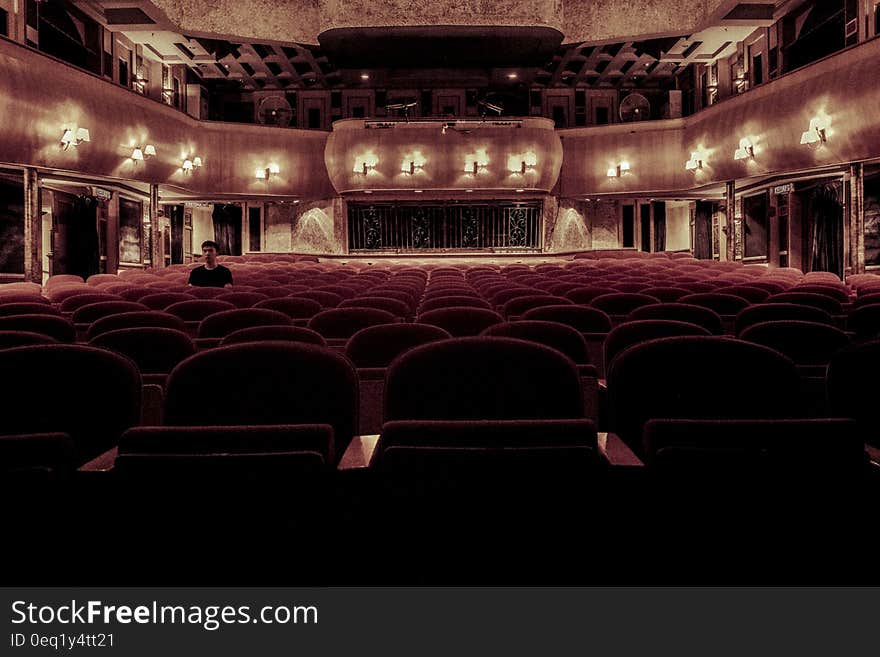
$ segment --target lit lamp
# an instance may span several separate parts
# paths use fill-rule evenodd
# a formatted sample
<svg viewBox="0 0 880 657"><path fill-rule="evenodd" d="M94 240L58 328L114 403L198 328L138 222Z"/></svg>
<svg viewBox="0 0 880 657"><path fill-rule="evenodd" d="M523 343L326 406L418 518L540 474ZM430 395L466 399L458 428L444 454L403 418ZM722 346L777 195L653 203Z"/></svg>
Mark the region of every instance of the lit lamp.
<svg viewBox="0 0 880 657"><path fill-rule="evenodd" d="M702 170L703 166L703 161L698 153L692 151L691 155L690 160L687 161L685 167L687 171L693 171Z"/></svg>
<svg viewBox="0 0 880 657"><path fill-rule="evenodd" d="M525 175L528 171L536 169L537 159L535 152L526 152L528 153L510 157L508 160L508 168L511 173Z"/></svg>
<svg viewBox="0 0 880 657"><path fill-rule="evenodd" d="M811 119L809 129L803 133L800 142L801 145L806 145L812 147L826 142L826 127L823 122L816 118Z"/></svg>
<svg viewBox="0 0 880 657"><path fill-rule="evenodd" d="M477 175L482 170L487 169L488 163L488 156L484 148L467 157L465 162L464 171L473 175Z"/></svg>
<svg viewBox="0 0 880 657"><path fill-rule="evenodd" d="M182 164L182 170L184 174L188 175L192 173L194 166L193 161L189 159L185 159Z"/></svg>
<svg viewBox="0 0 880 657"><path fill-rule="evenodd" d="M606 175L610 178L620 177L630 172L631 167L628 161L622 161L615 166L608 169Z"/></svg>
<svg viewBox="0 0 880 657"><path fill-rule="evenodd" d="M279 165L275 163L270 163L266 168L257 168L255 172L255 179L270 181L274 177L281 173Z"/></svg>
<svg viewBox="0 0 880 657"><path fill-rule="evenodd" d="M90 134L88 129L84 128L73 127L71 128L65 128L65 129L60 141L63 150L68 150L71 146L75 147L84 142L90 142Z"/></svg>
<svg viewBox="0 0 880 657"><path fill-rule="evenodd" d="M134 162L136 164L152 157L156 157L156 150L154 146L149 144L142 148L137 146L135 146L130 157Z"/></svg>
<svg viewBox="0 0 880 657"><path fill-rule="evenodd" d="M404 160L401 166L401 172L406 175L413 175L418 171L422 171L425 163L425 159L422 155L420 151L416 151L410 158Z"/></svg>
<svg viewBox="0 0 880 657"><path fill-rule="evenodd" d="M364 175L366 176L370 171L375 169L378 163L378 158L374 153L369 153L356 160L353 170L354 173Z"/></svg>
<svg viewBox="0 0 880 657"><path fill-rule="evenodd" d="M742 138L739 143L739 148L735 151L734 158L736 161L745 159L754 158L754 147L748 138Z"/></svg>

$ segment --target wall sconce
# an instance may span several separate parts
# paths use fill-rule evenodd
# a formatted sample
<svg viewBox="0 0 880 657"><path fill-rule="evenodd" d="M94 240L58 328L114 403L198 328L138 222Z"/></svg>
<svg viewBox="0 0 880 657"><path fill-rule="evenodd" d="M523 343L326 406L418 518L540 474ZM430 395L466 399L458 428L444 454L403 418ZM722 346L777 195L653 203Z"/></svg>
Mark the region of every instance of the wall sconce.
<svg viewBox="0 0 880 657"><path fill-rule="evenodd" d="M155 146L148 144L142 148L135 146L130 157L136 165L137 163L156 156L156 151Z"/></svg>
<svg viewBox="0 0 880 657"><path fill-rule="evenodd" d="M736 161L750 158L754 158L754 146L748 138L742 138L739 143L739 148L735 151L734 158Z"/></svg>
<svg viewBox="0 0 880 657"><path fill-rule="evenodd" d="M353 170L354 174L368 175L369 171L374 170L378 163L378 158L374 153L370 152L356 160Z"/></svg>
<svg viewBox="0 0 880 657"><path fill-rule="evenodd" d="M88 129L74 126L75 127L65 129L60 141L63 150L68 150L71 146L75 147L85 142L90 142L90 134Z"/></svg>
<svg viewBox="0 0 880 657"><path fill-rule="evenodd" d="M809 129L803 133L800 142L801 145L806 145L811 147L820 145L826 142L826 127L824 122L817 118L811 119Z"/></svg>
<svg viewBox="0 0 880 657"><path fill-rule="evenodd" d="M622 161L614 167L609 168L606 175L610 178L620 177L630 172L631 168L630 164L626 161Z"/></svg>
<svg viewBox="0 0 880 657"><path fill-rule="evenodd" d="M412 176L418 171L422 171L426 160L419 150L417 151L404 160L401 166L401 171L403 174Z"/></svg>
<svg viewBox="0 0 880 657"><path fill-rule="evenodd" d="M191 157L184 155L182 163L181 168L184 174L188 175L192 174L194 170L200 168L202 165L202 161L201 157L195 156Z"/></svg>
<svg viewBox="0 0 880 657"><path fill-rule="evenodd" d="M508 169L511 173L516 174L525 175L529 171L535 169L537 162L537 157L535 153L530 151L526 153L512 156L508 158Z"/></svg>
<svg viewBox="0 0 880 657"><path fill-rule="evenodd" d="M481 171L487 169L489 159L485 149L481 149L467 156L464 167L465 172L476 176Z"/></svg>
<svg viewBox="0 0 880 657"><path fill-rule="evenodd" d="M703 169L703 161L700 155L696 152L692 152L691 155L690 160L687 161L685 167L687 171L695 171Z"/></svg>
<svg viewBox="0 0 880 657"><path fill-rule="evenodd" d="M268 182L274 177L280 174L280 168L278 164L273 163L264 168L257 168L255 172L255 178L261 180L266 180Z"/></svg>

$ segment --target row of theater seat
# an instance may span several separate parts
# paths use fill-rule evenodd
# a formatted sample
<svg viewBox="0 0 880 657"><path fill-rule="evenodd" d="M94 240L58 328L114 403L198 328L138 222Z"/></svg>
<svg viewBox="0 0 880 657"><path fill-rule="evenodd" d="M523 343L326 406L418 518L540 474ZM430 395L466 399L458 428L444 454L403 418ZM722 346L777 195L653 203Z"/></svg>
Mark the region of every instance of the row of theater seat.
<svg viewBox="0 0 880 657"><path fill-rule="evenodd" d="M640 262L550 263L538 266L401 268L385 271L273 262L250 271L235 267L236 281L259 283L246 291L210 290L211 299L194 299L197 289L176 290L183 268L140 276L137 286L116 277L94 277L87 282L54 279L37 295L23 284L0 291L0 330L53 325L70 327L47 339L88 339L92 345L131 355L144 376L169 374L164 401L165 425L159 434L191 436L177 445L228 446L235 441L203 427L214 425L248 426L251 437L235 443L242 452L259 445L272 453L279 429L262 436L254 425L282 425L308 443L335 447L316 451L325 467L336 462L363 424L356 419L373 411L370 429L383 432L373 465L382 470L423 470L437 459L459 464L488 457L514 462L520 457L556 462L557 455L596 455L600 442L588 417L595 417L595 383L608 366L607 423L648 464L658 464L656 445L676 442L668 434L700 433L714 456L734 449L712 444L712 437L733 433L754 439L738 456L763 462L792 448L779 451L769 436L822 435L825 430L851 436L835 446L805 445L803 454L815 456L846 444L839 461L863 464L864 421L791 418L837 413L840 405L825 406L825 365L860 348L845 345L874 337L870 332L842 331L862 309L872 309L877 277L854 279L850 287L825 276L680 260ZM631 428L648 389L625 395L634 351L648 345L662 353L660 373L692 351L717 364L730 385L717 389L724 405L679 392L697 380L705 392L717 384L707 371L671 385L641 374L643 381L653 380L660 413ZM320 418L260 415L259 410L290 403L289 394L323 404L301 389L321 374L300 363L305 357L331 371L346 364L349 379L354 371L354 419L341 428L329 420L346 411L337 407ZM231 376L242 380L249 391L208 408L218 412L180 422L180 408L200 405L199 384L210 394L213 380L228 386ZM147 450L149 427L130 430L140 447L129 452L123 435L118 457L125 464L142 452L153 468L161 458ZM786 371L752 397L743 390L748 377L762 377L761 367ZM258 360L299 363L286 378L270 367L250 369L242 352ZM73 440L79 462L110 442ZM787 396L774 412L756 402L783 385ZM63 352L77 348L53 345L5 351L11 353ZM203 462L209 451L197 449L174 460ZM344 407L352 400L341 375L335 386ZM396 397L409 394L408 410L398 416L393 410ZM543 398L545 390L557 395L564 412ZM17 344L9 331L0 332L0 345ZM572 378L576 382L564 391L551 383ZM291 428L290 422L328 424L322 427ZM137 303L148 300L136 308L109 307L101 304ZM804 400L819 400L820 408L809 413ZM707 419L734 423L723 429L702 421ZM230 406L246 412L225 422ZM620 446L603 438L606 456ZM97 289L123 298L90 297ZM726 329L744 340L716 337ZM829 391L843 379L828 375ZM681 453L680 446L663 448L663 454ZM370 446L359 438L354 455ZM674 400L664 399L663 390L677 391ZM184 374L191 368L201 373L187 380ZM23 420L14 431L31 432ZM479 334L486 337L454 340L450 338ZM563 370L554 371L548 352ZM673 418L672 429L657 420ZM859 417L851 407L844 418ZM267 390L255 380L272 382ZM294 358L288 350L306 350Z"/></svg>
<svg viewBox="0 0 880 657"><path fill-rule="evenodd" d="M373 447L356 438L359 375L346 357L322 346L271 341L221 347L189 357L167 379L163 427L137 427L142 381L132 362L111 352L81 345L43 345L2 350L0 362L5 371L23 374L3 383L4 431L19 435L2 439L7 463L24 469L50 467L66 454L68 467L97 456L99 464L111 465L121 455L128 469L140 454L154 473L187 462L224 461L229 454L247 455L250 461L270 460L276 469L275 453L282 452L286 463L297 462L302 451L311 469L319 456L324 468L333 467L355 439L349 462ZM855 383L878 363L880 341L844 349L830 364L827 381L832 410L843 420L807 419L799 402L799 375L794 364L776 351L729 337L689 336L655 339L628 347L612 361L608 379L610 427L647 464L692 464L735 453L738 462L776 463L838 476L842 467L855 471L866 464L864 441L876 444L872 398ZM462 460L483 462L499 450L502 461L530 461L532 451L546 467L571 466L573 456L600 464L600 446L594 423L584 417L582 380L574 362L555 349L512 338L483 337L442 340L410 349L391 362L384 383L384 419L378 450L362 463L387 472L432 472ZM48 370L63 392L35 411L27 399ZM607 460L615 461L610 446L601 445ZM319 435L323 450L311 449ZM45 450L54 443L55 457Z"/></svg>

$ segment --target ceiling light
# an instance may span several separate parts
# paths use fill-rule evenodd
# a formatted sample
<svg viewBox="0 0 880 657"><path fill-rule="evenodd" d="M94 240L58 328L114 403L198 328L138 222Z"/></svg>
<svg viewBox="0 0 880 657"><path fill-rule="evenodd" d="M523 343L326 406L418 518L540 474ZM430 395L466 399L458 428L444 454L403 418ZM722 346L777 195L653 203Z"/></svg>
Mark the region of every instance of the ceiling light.
<svg viewBox="0 0 880 657"><path fill-rule="evenodd" d="M370 75L366 73L362 73L359 77L363 80L368 80L370 77Z"/></svg>
<svg viewBox="0 0 880 657"><path fill-rule="evenodd" d="M508 73L507 76L510 79L516 79L518 76L519 75L515 72L511 72L513 73Z"/></svg>

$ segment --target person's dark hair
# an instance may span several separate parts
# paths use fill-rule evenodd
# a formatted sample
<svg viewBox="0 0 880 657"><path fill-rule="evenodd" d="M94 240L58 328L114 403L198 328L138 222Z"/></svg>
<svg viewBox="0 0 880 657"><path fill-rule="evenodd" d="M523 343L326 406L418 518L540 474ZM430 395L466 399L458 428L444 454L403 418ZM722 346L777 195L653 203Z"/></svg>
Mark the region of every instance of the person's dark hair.
<svg viewBox="0 0 880 657"><path fill-rule="evenodd" d="M212 247L216 250L219 251L219 246L215 241L209 240L205 240L201 245L201 249L203 249L203 250L208 247Z"/></svg>

